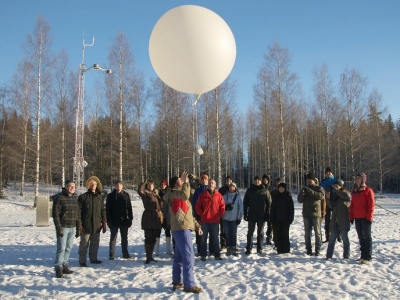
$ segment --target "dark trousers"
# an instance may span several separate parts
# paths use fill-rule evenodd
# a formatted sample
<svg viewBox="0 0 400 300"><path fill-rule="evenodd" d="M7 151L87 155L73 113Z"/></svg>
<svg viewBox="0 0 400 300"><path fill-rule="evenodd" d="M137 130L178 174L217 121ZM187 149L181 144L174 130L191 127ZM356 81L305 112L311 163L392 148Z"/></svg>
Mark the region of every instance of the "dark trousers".
<svg viewBox="0 0 400 300"><path fill-rule="evenodd" d="M114 257L115 253L118 230L120 231L122 253L124 256L129 255L128 250L128 241L127 237L128 233L128 226L122 226L118 227L116 226L111 226L110 229L111 234L110 234L109 255L110 257Z"/></svg>
<svg viewBox="0 0 400 300"><path fill-rule="evenodd" d="M325 220L324 228L326 236L328 234L329 236L330 228L330 223L331 219L332 211L328 206L327 204L326 207L326 212L324 222Z"/></svg>
<svg viewBox="0 0 400 300"><path fill-rule="evenodd" d="M246 249L251 251L252 247L252 242L253 236L255 229L256 224L257 226L257 250L262 250L263 241L264 235L264 231L265 221L250 221L249 219L248 224L247 243Z"/></svg>
<svg viewBox="0 0 400 300"><path fill-rule="evenodd" d="M225 234L224 225L222 218L220 220L220 243L221 249L226 248L226 238Z"/></svg>
<svg viewBox="0 0 400 300"><path fill-rule="evenodd" d="M202 223L202 230L203 232L202 237L201 250L200 254L202 257L206 257L207 251L207 244L208 234L210 237L209 236L210 251L210 256L211 254L211 250L215 257L220 257L220 253L218 239L219 224L217 223Z"/></svg>
<svg viewBox="0 0 400 300"><path fill-rule="evenodd" d="M269 220L267 223L267 228L266 235L267 239L271 239L273 231L272 226L272 224Z"/></svg>
<svg viewBox="0 0 400 300"><path fill-rule="evenodd" d="M372 222L371 222L364 218L360 219L355 219L355 225L357 233L359 239L361 254L361 258L367 260L371 260L372 258L372 243L371 228Z"/></svg>
<svg viewBox="0 0 400 300"><path fill-rule="evenodd" d="M273 232L275 245L277 249L278 254L283 253L288 253L290 252L290 248L289 233L290 223L288 222L274 222L273 225Z"/></svg>

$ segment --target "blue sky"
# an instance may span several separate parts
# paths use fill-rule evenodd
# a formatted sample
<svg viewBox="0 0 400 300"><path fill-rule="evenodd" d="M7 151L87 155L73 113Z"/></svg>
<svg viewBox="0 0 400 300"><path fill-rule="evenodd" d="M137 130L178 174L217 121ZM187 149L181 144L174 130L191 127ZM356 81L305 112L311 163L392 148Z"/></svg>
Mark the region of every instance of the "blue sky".
<svg viewBox="0 0 400 300"><path fill-rule="evenodd" d="M327 64L335 86L337 86L340 74L347 68L355 68L368 77L369 91L375 88L382 94L383 100L394 120L399 120L400 114L400 0L373 1L369 0L263 0L234 1L230 0L198 1L160 0L96 0L71 0L65 1L43 0L2 0L0 7L0 64L2 68L0 75L0 86L11 79L18 63L23 57L21 46L26 40L27 34L32 32L37 17L40 12L51 25L51 31L54 38L53 50L58 53L63 47L68 52L71 66L77 70L81 59L82 37L88 44L95 35L95 45L85 50L85 62L87 66L96 63L106 67L108 50L112 40L119 30L125 33L130 40L137 67L143 71L148 81L156 76L151 65L148 53L148 43L151 32L158 19L167 11L179 5L190 4L203 6L215 12L223 18L230 27L236 39L237 51L236 61L230 77L238 82L237 99L238 106L245 108L253 102L253 86L256 82L256 75L263 61L263 55L275 41L288 48L292 58L291 71L297 73L300 79L306 100L311 102L313 81L312 70L323 63ZM90 91L90 86L84 86L86 91ZM90 85L90 79L85 84Z"/></svg>

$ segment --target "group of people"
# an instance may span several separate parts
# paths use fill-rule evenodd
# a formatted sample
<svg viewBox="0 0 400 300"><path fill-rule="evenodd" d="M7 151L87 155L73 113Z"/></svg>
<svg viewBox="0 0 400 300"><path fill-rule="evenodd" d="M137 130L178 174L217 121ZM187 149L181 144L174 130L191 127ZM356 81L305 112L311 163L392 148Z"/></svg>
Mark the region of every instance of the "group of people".
<svg viewBox="0 0 400 300"><path fill-rule="evenodd" d="M52 215L56 230L57 240L57 249L55 263L55 272L57 278L63 278L65 274L71 274L74 272L68 268L68 262L73 243L73 237L80 238L78 254L80 267L88 267L86 260L89 248L89 259L92 264L101 264L102 262L97 257L100 239L100 232L105 233L108 225L110 231L109 254L109 259L114 261L117 235L119 230L121 238L122 257L125 259L130 259L134 258L128 253L128 230L132 225L133 217L131 201L128 193L123 190L123 186L120 180L116 181L114 190L107 195L106 204L104 206L104 196L101 181L95 176L91 176L86 183L87 192L81 194L78 198L75 192L75 182L67 180L61 193L53 196L53 202Z"/></svg>
<svg viewBox="0 0 400 300"><path fill-rule="evenodd" d="M278 178L272 188L268 175L255 176L252 184L242 199L236 185L230 176L225 177L225 185L217 190L215 180L204 174L198 179L184 171L180 177L173 177L168 181L162 179L159 190L155 188L154 181L150 180L140 184L137 192L142 200L144 209L141 220L141 226L144 231L146 260L145 265L155 261L152 254L159 255L161 230L164 229L166 238L166 252L173 255L173 290L182 289L187 292L200 293L202 288L195 286L193 271L195 254L193 249L191 232L196 231L197 256L203 261L207 261L207 252L217 260L221 260L221 249L226 248L226 255L238 256L237 241L237 228L243 218L248 224L246 249L245 254L250 256L253 246L253 236L257 226L256 253L263 253L264 228L267 223L266 244L274 243L277 254L290 253L289 230L294 218L294 206L292 196L285 183ZM122 181L115 182L115 188L107 197L105 206L100 179L92 175L86 184L88 191L76 198L74 182L67 181L61 193L54 198L53 217L57 235L57 250L55 264L56 277L61 278L66 274L74 273L68 267L68 259L73 243L73 237L80 237L79 251L79 265L87 268L86 259L88 248L90 263L100 265L97 255L101 231L105 233L108 225L110 231L109 258L114 261L117 235L119 230L121 238L122 257L126 259L134 258L128 252L128 230L132 225L133 219L131 201L128 193L123 190ZM304 223L306 251L308 255L312 255L311 237L313 228L315 235L315 256L320 255L322 242L321 221L325 220L325 233L328 244L326 259L332 259L335 244L337 240L343 241L343 259L349 258L350 250L348 235L351 223L355 222L361 248L361 257L359 261L364 263L371 260L372 252L371 226L374 208L374 195L371 189L366 186L366 177L364 173L357 174L352 192L347 191L342 180L334 178L331 169L327 168L325 173L326 177L320 184L312 172L307 175L306 184L299 193L298 202L303 204L302 214ZM189 179L198 185L190 184Z"/></svg>
<svg viewBox="0 0 400 300"><path fill-rule="evenodd" d="M326 255L326 260L331 260L332 258L336 241L343 242L343 259L349 259L350 255L350 244L348 234L351 225L355 222L355 226L360 244L361 255L358 261L364 264L369 262L372 258L372 243L371 228L375 204L374 195L373 190L366 185L367 177L365 173L359 173L355 176L355 180L353 188L351 192L346 189L342 180L334 178L331 168L327 167L325 171L325 178L321 181L321 185L318 185L318 181L313 173L307 174L307 182L306 186L302 188L298 196L298 202L303 204L303 208L302 212L304 224L305 236L305 242L307 255L313 255L311 241L312 229L314 230L315 240L315 255L319 257L322 243L321 220L325 220L325 234L328 245Z"/></svg>

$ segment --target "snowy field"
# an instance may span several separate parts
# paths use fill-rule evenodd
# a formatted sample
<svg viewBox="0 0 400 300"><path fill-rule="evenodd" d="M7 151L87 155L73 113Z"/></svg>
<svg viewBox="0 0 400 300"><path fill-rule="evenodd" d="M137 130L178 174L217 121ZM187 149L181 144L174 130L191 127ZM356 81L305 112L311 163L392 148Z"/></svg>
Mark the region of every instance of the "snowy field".
<svg viewBox="0 0 400 300"><path fill-rule="evenodd" d="M290 230L291 254L277 255L270 246L265 246L265 254L245 256L244 251L246 241L247 223L242 221L238 230L238 246L241 250L240 257L227 257L223 254L224 261L216 261L211 257L205 263L196 258L195 267L196 283L205 290L199 295L187 294L182 291L172 292L171 285L172 259L165 253L161 254L156 264L144 265L145 256L143 243L144 239L143 232L140 228L140 218L143 211L141 201L136 192L130 190L134 212L134 224L129 232L129 251L137 260L123 260L118 237L116 255L120 256L114 261L108 261L109 231L101 235L99 258L103 263L99 265L92 265L88 262L89 268L78 268L78 238L74 243L69 265L75 273L60 279L55 278L53 267L56 249L56 237L53 223L51 218L48 227L36 227L36 210L31 208L33 201L33 187L27 187L27 191L23 197L19 196L18 188L9 187L5 192L5 199L0 199L0 299L212 299L400 299L400 227L399 223L400 195L390 195L386 198L377 198L376 203L384 208L376 207L374 221L372 226L373 244L373 261L367 265L361 265L355 261L360 256L356 232L353 225L350 231L351 253L351 260L342 260L342 244L336 244L333 261L324 261L327 244L323 244L320 257L310 257L305 254L301 208L295 194L295 218ZM56 193L56 187L48 187L40 190L41 196ZM161 252L165 252L165 239L163 231L161 241Z"/></svg>

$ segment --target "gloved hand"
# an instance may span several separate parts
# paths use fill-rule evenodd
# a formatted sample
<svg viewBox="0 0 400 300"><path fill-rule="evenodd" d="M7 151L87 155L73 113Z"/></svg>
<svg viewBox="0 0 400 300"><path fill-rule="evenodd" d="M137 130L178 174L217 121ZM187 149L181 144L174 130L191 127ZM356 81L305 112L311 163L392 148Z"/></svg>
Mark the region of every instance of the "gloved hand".
<svg viewBox="0 0 400 300"><path fill-rule="evenodd" d="M76 238L80 237L80 228L78 227L77 226L75 236Z"/></svg>
<svg viewBox="0 0 400 300"><path fill-rule="evenodd" d="M61 230L57 230L57 236L59 237L63 237L64 235L63 231Z"/></svg>
<svg viewBox="0 0 400 300"><path fill-rule="evenodd" d="M107 225L106 222L102 222L102 227L103 231L102 229L103 235L106 231L106 229Z"/></svg>
<svg viewBox="0 0 400 300"><path fill-rule="evenodd" d="M246 215L242 218L246 221L248 221L248 216Z"/></svg>
<svg viewBox="0 0 400 300"><path fill-rule="evenodd" d="M239 225L241 222L241 220L236 220L236 224Z"/></svg>
<svg viewBox="0 0 400 300"><path fill-rule="evenodd" d="M132 225L132 221L130 218L128 221L128 227L129 229Z"/></svg>
<svg viewBox="0 0 400 300"><path fill-rule="evenodd" d="M353 225L354 224L354 220L352 220L349 222Z"/></svg>

